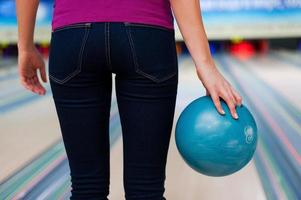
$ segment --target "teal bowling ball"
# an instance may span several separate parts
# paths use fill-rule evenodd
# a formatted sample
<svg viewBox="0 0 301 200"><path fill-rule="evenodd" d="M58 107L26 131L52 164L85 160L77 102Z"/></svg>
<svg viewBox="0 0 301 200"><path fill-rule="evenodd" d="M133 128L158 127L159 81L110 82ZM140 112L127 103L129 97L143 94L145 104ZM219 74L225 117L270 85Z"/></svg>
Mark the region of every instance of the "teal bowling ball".
<svg viewBox="0 0 301 200"><path fill-rule="evenodd" d="M245 105L237 106L236 108L239 118L234 120L226 103L222 99L221 102L222 106L226 113L225 115L219 114L214 105L210 96L203 96L193 101L182 111L176 124L175 136L177 148L185 162L193 169L202 174L216 177L229 175L235 173L246 165L252 158L256 149L257 143L257 125L252 115Z"/></svg>

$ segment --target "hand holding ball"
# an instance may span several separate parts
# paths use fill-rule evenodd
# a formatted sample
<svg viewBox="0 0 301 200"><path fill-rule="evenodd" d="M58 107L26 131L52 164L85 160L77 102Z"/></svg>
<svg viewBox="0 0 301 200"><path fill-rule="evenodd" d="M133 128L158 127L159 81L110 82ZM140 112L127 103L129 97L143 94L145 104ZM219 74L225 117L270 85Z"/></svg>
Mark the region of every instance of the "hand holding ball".
<svg viewBox="0 0 301 200"><path fill-rule="evenodd" d="M223 109L225 110L226 114L222 115L218 113L214 105L210 96L204 96L195 100L188 105L181 114L176 125L176 132L175 134L177 147L182 157L189 166L200 173L210 176L225 176L233 173L244 167L252 158L256 149L257 143L257 128L255 120L249 110L243 105L236 108L239 118L240 119L233 119L225 102L221 101Z"/></svg>

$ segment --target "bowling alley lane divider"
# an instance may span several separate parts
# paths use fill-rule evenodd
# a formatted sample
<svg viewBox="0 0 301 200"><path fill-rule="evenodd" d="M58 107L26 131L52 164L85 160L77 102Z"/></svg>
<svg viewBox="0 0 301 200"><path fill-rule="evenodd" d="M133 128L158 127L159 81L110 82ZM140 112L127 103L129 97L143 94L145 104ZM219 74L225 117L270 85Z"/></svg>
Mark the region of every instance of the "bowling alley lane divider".
<svg viewBox="0 0 301 200"><path fill-rule="evenodd" d="M239 69L244 69L248 73L243 73L248 75L243 80L252 78L255 81L252 81L252 88L256 87L256 91L260 91L261 100L266 106L264 107L270 107L270 113L273 113L275 117L273 119L277 125L281 128L285 130L286 134L285 135L289 138L293 145L293 146L297 151L300 156L301 154L301 147L300 143L301 139L301 113L299 109L291 104L282 96L278 93L274 89L261 79L258 78L254 72L250 69L252 66L245 62L243 64L241 61L227 58L238 65L243 66ZM282 123L285 121L286 123Z"/></svg>
<svg viewBox="0 0 301 200"><path fill-rule="evenodd" d="M0 73L0 83L3 81L9 80L17 78L19 78L18 73L16 70L12 70L4 73Z"/></svg>
<svg viewBox="0 0 301 200"><path fill-rule="evenodd" d="M24 88L19 82L19 77L16 69L12 67L11 66L12 70L8 70L4 73L2 69L0 69L0 84L2 85L0 93L0 115L3 114L13 111L13 110L18 108L25 104L41 99L41 98L49 96L51 93L49 82L47 84L43 84L46 90L46 94L44 96L40 96ZM8 85L5 88L4 85Z"/></svg>
<svg viewBox="0 0 301 200"><path fill-rule="evenodd" d="M1 56L0 58L0 84L2 80L3 81L12 79L17 78L18 78L18 71L17 60L15 59L1 59Z"/></svg>
<svg viewBox="0 0 301 200"><path fill-rule="evenodd" d="M45 86L45 88L47 91L45 95L43 96L41 96L37 94L35 94L28 90L24 89L17 90L12 94L6 96L8 97L2 98L1 97L0 104L0 115L9 112L13 111L13 110L18 108L25 104L32 102L36 100L39 100L48 96L51 94L49 85Z"/></svg>
<svg viewBox="0 0 301 200"><path fill-rule="evenodd" d="M9 57L4 57L0 56L0 69L2 68L6 68L8 66L16 65L17 61L17 57L13 57L7 58Z"/></svg>
<svg viewBox="0 0 301 200"><path fill-rule="evenodd" d="M243 96L245 104L249 106L251 110L254 115L256 120L258 123L258 143L256 151L254 155L254 159L258 173L264 188L264 190L268 199L279 199L276 197L282 197L284 196L284 192L283 192L281 187L279 186L275 176L274 175L276 166L271 162L270 155L263 152L264 145L265 145L262 141L261 137L263 131L262 130L260 121L258 120L258 116L255 112L254 114L253 108L245 97L244 93L240 91L243 89L234 81L230 74L226 73L226 70L222 68L225 64L221 62L220 64L220 60L216 58L216 62L218 63L221 70L224 75L226 75L228 80L239 90Z"/></svg>
<svg viewBox="0 0 301 200"><path fill-rule="evenodd" d="M63 148L61 142L59 142L40 155L38 159L35 159L32 161L25 167L7 179L2 183L1 182L0 193L1 198L7 199L12 198L15 193L23 188L28 187L30 183L34 183L39 178L44 176L45 172L46 172L54 168L60 161L64 159L63 152L62 154Z"/></svg>
<svg viewBox="0 0 301 200"><path fill-rule="evenodd" d="M270 58L271 57L279 62L287 64L291 64L293 66L297 67L301 69L301 59L300 61L301 56L301 52L299 52L299 56L297 57L290 55L286 53L286 54L274 51L273 50L270 54Z"/></svg>
<svg viewBox="0 0 301 200"><path fill-rule="evenodd" d="M58 140L55 144L45 151L41 153L38 157L31 161L13 175L9 177L0 184L0 199L6 200L17 199L58 199L67 198L70 194L70 178L69 174L70 172L64 146L62 140ZM121 134L120 120L119 118L117 105L115 97L112 102L110 124L110 143L112 148Z"/></svg>
<svg viewBox="0 0 301 200"><path fill-rule="evenodd" d="M268 199L296 199L301 197L301 194L299 188L301 179L300 172L300 155L294 147L291 140L286 135L282 128L275 122L275 118L281 116L281 113L273 113L275 107L272 107L270 103L265 102L256 95L270 93L271 90L263 91L263 88L268 86L257 80L255 75L248 71L244 71L246 67L243 63L237 62L225 56L217 56L216 60L220 65L222 72L230 77L231 82L240 90L244 97L244 101L247 102L252 109L259 124L259 147L255 154L255 163L264 187ZM276 98L269 98L268 101L275 101L276 105L281 106L278 102ZM282 125L286 126L288 118L283 118ZM257 92L251 93L251 89Z"/></svg>
<svg viewBox="0 0 301 200"><path fill-rule="evenodd" d="M267 152L266 148L266 144L262 143L262 140L259 140L258 143L256 154L254 155L254 159L256 163L256 168L260 176L260 179L263 185L268 198L269 199L278 199L280 198L285 199L285 195L280 187L281 187L278 183L277 178L274 174L278 174L279 169L271 157Z"/></svg>
<svg viewBox="0 0 301 200"><path fill-rule="evenodd" d="M293 104L288 103L286 99L281 95L273 88L271 87L266 88L269 89L271 96L272 96L278 100L277 102L282 106L278 108L283 108L283 111L281 111L282 113L286 112L290 113L288 117L292 117L296 120L298 125L301 126L301 111L297 107L292 105ZM267 58L271 60L275 60L278 62L284 63L284 64L299 68L301 71L301 62L291 62L291 60L289 57L282 55L281 59L278 58L280 57L277 57L275 52L267 56ZM268 84L262 80L256 77L255 73L254 73L250 70L247 70L251 72L250 73L254 74L254 78L256 78L257 81L266 86ZM300 130L301 132L301 128L299 128ZM301 52L300 55L301 57ZM253 63L256 64L258 63Z"/></svg>
<svg viewBox="0 0 301 200"><path fill-rule="evenodd" d="M19 77L18 73L17 66L5 66L9 64L4 64L3 63L2 70L0 66L0 82L1 86L0 95L0 115L3 114L13 111L13 110L18 108L23 105L40 99L47 96L52 93L51 92L49 82L45 84L43 84L46 90L46 92L45 96L40 96L37 94L35 94L30 91L26 89L21 85L19 81ZM11 61L7 63L16 64L15 61ZM6 87L4 86L7 85Z"/></svg>
<svg viewBox="0 0 301 200"><path fill-rule="evenodd" d="M11 100L12 96L16 96L20 93L25 91L25 88L22 88L21 85L14 84L16 83L14 82L7 82L5 83L0 83L1 84L0 101L0 106L3 105L5 105L6 102L9 102L8 98L9 99Z"/></svg>
<svg viewBox="0 0 301 200"><path fill-rule="evenodd" d="M263 113L265 118L263 118L269 126L270 130L264 133L274 133L272 135L265 134L261 136L269 136L266 140L271 148L277 144L278 148L273 151L276 156L274 156L274 159L279 161L278 162L279 167L287 170L283 170L287 182L291 182L290 188L294 189L296 194L300 194L298 187L300 180L301 175L300 170L300 165L299 161L300 155L300 142L301 138L298 134L299 128L289 126L290 119L283 113L275 112L275 108L277 108L281 106L278 103L277 107L272 102L277 102L277 99L265 96L263 94L268 94L270 90L264 91L264 89L268 85L258 85L257 89L255 86L258 81L256 80L252 82L249 82L248 85L252 85L257 93L262 94L260 100L256 95L252 95L252 99L257 98L257 101L253 101L256 103L256 107ZM252 73L248 71L248 73L241 73L243 72L236 73L240 75L245 74L249 75L240 78L245 81L243 82L248 82L252 76ZM245 69L247 65L241 65L242 63L239 64L240 68L238 69ZM232 63L239 62L238 60L232 60ZM277 150L280 154L277 156L275 153ZM273 143L271 143L271 139L275 139ZM226 60L231 60L229 56ZM265 102L267 99L270 101ZM232 69L236 67L232 67Z"/></svg>

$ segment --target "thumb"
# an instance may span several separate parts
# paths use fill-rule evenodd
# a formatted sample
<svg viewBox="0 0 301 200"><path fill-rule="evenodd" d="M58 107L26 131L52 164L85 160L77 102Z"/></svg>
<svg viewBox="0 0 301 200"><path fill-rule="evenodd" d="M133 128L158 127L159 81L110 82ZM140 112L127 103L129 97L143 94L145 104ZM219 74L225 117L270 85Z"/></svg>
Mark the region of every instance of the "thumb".
<svg viewBox="0 0 301 200"><path fill-rule="evenodd" d="M42 67L40 67L40 74L43 81L44 82L46 83L47 81L47 77L46 72L45 65L42 65Z"/></svg>

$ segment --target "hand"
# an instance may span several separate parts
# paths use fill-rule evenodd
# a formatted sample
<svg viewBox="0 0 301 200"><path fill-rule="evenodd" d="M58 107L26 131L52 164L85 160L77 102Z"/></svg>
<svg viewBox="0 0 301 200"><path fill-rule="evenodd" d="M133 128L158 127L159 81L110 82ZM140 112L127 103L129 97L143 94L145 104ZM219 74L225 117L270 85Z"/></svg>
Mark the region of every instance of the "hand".
<svg viewBox="0 0 301 200"><path fill-rule="evenodd" d="M220 97L226 102L228 106L232 116L234 119L238 119L238 116L236 110L236 105L240 106L242 103L242 98L222 75L218 70L215 65L213 60L209 60L211 61L201 66L196 66L197 74L199 78L203 84L206 90L206 94L211 96L212 99L217 110L220 114L226 114L221 105L220 98Z"/></svg>
<svg viewBox="0 0 301 200"><path fill-rule="evenodd" d="M44 87L41 84L38 78L37 73L37 69L39 69L40 74L43 81L43 82L47 82L46 72L45 68L45 64L43 59L41 55L36 48L37 47L32 47L32 48L24 50L19 50L18 62L18 66L20 79L21 84L27 89L31 91L40 95L45 95L46 91Z"/></svg>

